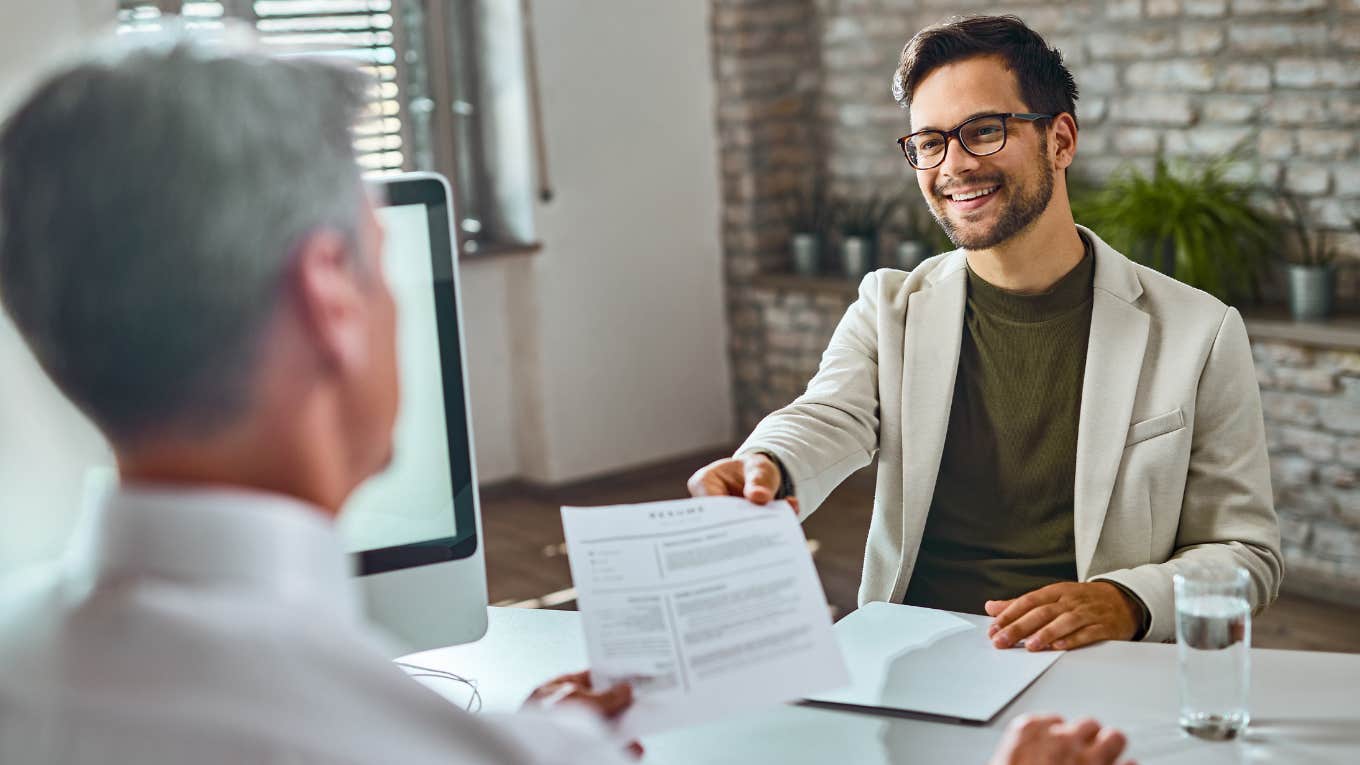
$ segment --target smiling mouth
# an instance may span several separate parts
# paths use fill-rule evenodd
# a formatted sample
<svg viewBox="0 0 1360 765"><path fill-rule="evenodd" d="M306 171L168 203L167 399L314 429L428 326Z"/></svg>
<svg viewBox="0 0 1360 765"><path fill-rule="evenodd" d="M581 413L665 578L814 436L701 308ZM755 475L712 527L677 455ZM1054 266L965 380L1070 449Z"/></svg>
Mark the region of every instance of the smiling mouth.
<svg viewBox="0 0 1360 765"><path fill-rule="evenodd" d="M995 193L1000 187L999 185L989 187L955 194L945 194L946 198L956 202L963 202L981 198Z"/></svg>

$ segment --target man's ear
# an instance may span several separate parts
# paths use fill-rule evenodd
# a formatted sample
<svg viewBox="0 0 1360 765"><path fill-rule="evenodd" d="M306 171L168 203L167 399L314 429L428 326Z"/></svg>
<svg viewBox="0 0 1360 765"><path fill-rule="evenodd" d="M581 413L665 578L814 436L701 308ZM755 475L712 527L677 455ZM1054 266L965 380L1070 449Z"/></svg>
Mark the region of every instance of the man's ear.
<svg viewBox="0 0 1360 765"><path fill-rule="evenodd" d="M1077 129L1075 121L1070 114L1064 112L1057 115L1053 120L1053 126L1055 138L1053 145L1055 167L1060 170L1065 169L1074 162L1077 145Z"/></svg>
<svg viewBox="0 0 1360 765"><path fill-rule="evenodd" d="M366 351L365 305L361 273L357 273L350 238L335 230L321 229L307 234L295 251L294 267L290 283L302 331L316 350L321 363L338 370L355 367L360 364Z"/></svg>

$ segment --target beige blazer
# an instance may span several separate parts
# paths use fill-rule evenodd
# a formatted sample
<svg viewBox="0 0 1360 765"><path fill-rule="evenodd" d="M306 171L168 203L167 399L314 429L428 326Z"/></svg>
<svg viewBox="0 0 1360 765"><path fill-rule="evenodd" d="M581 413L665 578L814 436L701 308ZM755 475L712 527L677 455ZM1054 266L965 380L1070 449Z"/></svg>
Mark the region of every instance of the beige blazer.
<svg viewBox="0 0 1360 765"><path fill-rule="evenodd" d="M1174 639L1173 574L1189 562L1237 563L1250 573L1252 607L1259 612L1276 597L1282 574L1278 521L1273 504L1260 398L1248 339L1240 314L1211 296L1129 260L1081 226L1095 248L1094 298L1077 437L1074 515L1076 564L1079 580L1112 579L1140 596L1151 616L1146 641ZM909 273L885 268L869 275L839 324L804 395L761 421L736 454L766 450L779 458L793 479L803 518L811 514L846 476L879 457L874 507L867 541L859 601L901 602L911 576L933 494L947 428L960 350L966 295L966 254L958 249L929 259Z"/></svg>

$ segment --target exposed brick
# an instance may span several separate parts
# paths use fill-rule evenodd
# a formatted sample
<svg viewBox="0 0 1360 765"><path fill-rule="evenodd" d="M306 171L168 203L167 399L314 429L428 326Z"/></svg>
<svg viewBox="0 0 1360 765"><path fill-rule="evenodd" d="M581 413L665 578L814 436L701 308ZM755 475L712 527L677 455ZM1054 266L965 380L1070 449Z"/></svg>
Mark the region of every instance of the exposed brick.
<svg viewBox="0 0 1360 765"><path fill-rule="evenodd" d="M1333 28L1331 33L1333 42L1338 48L1351 51L1360 51L1360 25L1350 24L1343 23Z"/></svg>
<svg viewBox="0 0 1360 765"><path fill-rule="evenodd" d="M1224 67L1219 78L1219 87L1224 90L1235 92L1261 92L1270 90L1271 80L1271 71L1269 67L1263 64L1249 63L1236 63Z"/></svg>
<svg viewBox="0 0 1360 765"><path fill-rule="evenodd" d="M1277 93L1270 96L1265 108L1265 118L1274 124L1288 126L1307 126L1327 122L1330 117L1327 98L1315 95Z"/></svg>
<svg viewBox="0 0 1360 765"><path fill-rule="evenodd" d="M1297 345L1281 342L1266 341L1253 343L1253 354L1262 361L1277 366L1306 366L1314 363L1314 354L1311 350Z"/></svg>
<svg viewBox="0 0 1360 765"><path fill-rule="evenodd" d="M1315 463L1332 461L1335 457L1337 437L1324 432L1291 426L1283 426L1278 429L1281 443L1284 449L1297 452Z"/></svg>
<svg viewBox="0 0 1360 765"><path fill-rule="evenodd" d="M1160 152L1160 131L1149 128L1124 128L1117 131L1116 136L1116 144L1122 154L1156 154Z"/></svg>
<svg viewBox="0 0 1360 765"><path fill-rule="evenodd" d="M1348 533L1342 529L1326 529L1317 529L1312 539L1312 549L1318 556L1328 559L1353 561L1360 560L1360 534Z"/></svg>
<svg viewBox="0 0 1360 765"><path fill-rule="evenodd" d="M1342 159L1353 154L1357 138L1352 130L1339 129L1301 129L1296 132L1300 148L1305 155L1329 159Z"/></svg>
<svg viewBox="0 0 1360 765"><path fill-rule="evenodd" d="M1305 512L1319 512L1319 508L1306 498L1313 496L1307 491L1296 497L1289 489L1311 485L1316 475L1316 467L1311 460L1301 456L1283 455L1271 459L1272 484L1280 490L1280 503L1285 506L1298 509ZM1330 503L1324 508L1320 509L1321 513L1330 512Z"/></svg>
<svg viewBox="0 0 1360 765"><path fill-rule="evenodd" d="M1343 433L1354 434L1360 433L1360 393L1352 394L1348 392L1342 396L1330 398L1322 401L1318 409L1319 413L1326 428L1332 431ZM1350 379L1343 381L1343 386L1350 387L1350 383L1360 384L1360 380Z"/></svg>
<svg viewBox="0 0 1360 765"><path fill-rule="evenodd" d="M1094 63L1081 67L1078 71L1074 72L1074 76L1083 94L1092 93L1107 93L1116 90L1118 82L1116 65L1109 63Z"/></svg>
<svg viewBox="0 0 1360 765"><path fill-rule="evenodd" d="M1211 18L1217 18L1225 15L1227 6L1226 0L1184 0L1184 8L1186 15L1194 17Z"/></svg>
<svg viewBox="0 0 1360 765"><path fill-rule="evenodd" d="M1209 96L1204 99L1201 110L1201 115L1204 120L1210 122L1233 123L1243 123L1251 121L1260 111L1264 104L1264 97L1258 96L1236 95L1232 96Z"/></svg>
<svg viewBox="0 0 1360 765"><path fill-rule="evenodd" d="M1213 66L1206 60L1177 60L1161 62L1137 62L1129 64L1125 72L1125 81L1130 87L1141 90L1168 91L1208 91L1212 89L1215 81Z"/></svg>
<svg viewBox="0 0 1360 765"><path fill-rule="evenodd" d="M1109 0L1106 4L1106 17L1113 19L1135 19L1139 17L1141 13L1141 0Z"/></svg>
<svg viewBox="0 0 1360 765"><path fill-rule="evenodd" d="M1293 159L1296 155L1295 131L1276 129L1265 129L1260 132L1257 143L1257 151L1261 157L1269 159Z"/></svg>
<svg viewBox="0 0 1360 765"><path fill-rule="evenodd" d="M1345 489L1333 492L1333 497L1336 504L1336 514L1352 528L1360 527L1360 490L1354 489ZM1359 533L1353 536L1360 536Z"/></svg>
<svg viewBox="0 0 1360 765"><path fill-rule="evenodd" d="M1328 191L1330 184L1330 174L1328 168L1324 165L1311 164L1299 161L1289 164L1286 169L1286 188L1297 194L1311 195L1324 194Z"/></svg>
<svg viewBox="0 0 1360 765"><path fill-rule="evenodd" d="M1311 538L1312 525L1308 520L1287 515L1281 515L1279 522L1282 541L1300 547L1307 545Z"/></svg>
<svg viewBox="0 0 1360 765"><path fill-rule="evenodd" d="M1235 24L1230 27L1228 34L1229 45L1233 49L1248 53L1264 53L1303 49L1321 51L1325 49L1328 36L1326 26L1320 23L1292 24L1277 23L1275 24Z"/></svg>
<svg viewBox="0 0 1360 765"><path fill-rule="evenodd" d="M1165 137L1165 148L1168 153L1175 155L1214 157L1226 155L1248 144L1252 129L1243 127L1198 127L1187 130L1169 131Z"/></svg>
<svg viewBox="0 0 1360 765"><path fill-rule="evenodd" d="M1123 32L1103 31L1093 32L1088 35L1088 48L1092 57L1096 59L1113 59L1136 60L1169 55L1176 51L1178 44L1178 36L1175 30L1145 30L1136 32Z"/></svg>
<svg viewBox="0 0 1360 765"><path fill-rule="evenodd" d="M1337 460L1345 466L1354 467L1360 467L1360 438L1350 438L1342 437L1337 439Z"/></svg>
<svg viewBox="0 0 1360 765"><path fill-rule="evenodd" d="M1317 225L1327 228L1336 229L1348 228L1355 214L1355 208L1354 201L1335 198L1318 198L1310 201L1308 206L1309 214Z"/></svg>
<svg viewBox="0 0 1360 765"><path fill-rule="evenodd" d="M1329 350L1317 354L1317 363L1321 366L1329 368L1338 373L1355 376L1360 376L1360 351L1336 350ZM1360 166L1355 166L1355 171L1360 174ZM1338 174L1342 170L1338 168Z"/></svg>
<svg viewBox="0 0 1360 765"><path fill-rule="evenodd" d="M1159 18L1180 16L1182 10L1180 0L1146 0L1146 15L1151 18Z"/></svg>
<svg viewBox="0 0 1360 765"><path fill-rule="evenodd" d="M1264 413L1267 418L1281 422L1291 423L1308 426L1318 425L1318 399L1301 394L1272 391L1262 391L1262 400Z"/></svg>
<svg viewBox="0 0 1360 765"><path fill-rule="evenodd" d="M1115 117L1126 123L1139 124L1154 124L1172 126L1189 126L1193 120L1194 115L1189 97L1185 95L1175 94L1140 94L1122 97L1116 101L1114 109Z"/></svg>
<svg viewBox="0 0 1360 765"><path fill-rule="evenodd" d="M1221 50L1225 43L1225 30L1220 26L1213 25L1209 26L1185 26L1180 29L1180 49L1183 54L1206 54L1215 53Z"/></svg>
<svg viewBox="0 0 1360 765"><path fill-rule="evenodd" d="M1355 468L1336 465L1324 465L1319 469L1318 478L1324 484L1343 489L1354 488L1360 484L1360 471ZM1340 499L1346 496L1345 492L1336 494L1338 508L1343 504ZM1355 499L1360 502L1360 494L1356 494Z"/></svg>
<svg viewBox="0 0 1360 765"><path fill-rule="evenodd" d="M1360 61L1352 61L1325 59L1288 58L1277 60L1274 65L1274 82L1280 87L1305 88L1353 88L1360 85Z"/></svg>
<svg viewBox="0 0 1360 765"><path fill-rule="evenodd" d="M1335 165L1334 176L1336 193L1341 195L1352 196L1360 195L1360 162L1352 162ZM1360 374L1360 370L1356 370L1354 374Z"/></svg>
<svg viewBox="0 0 1360 765"><path fill-rule="evenodd" d="M1232 12L1241 15L1264 14L1271 14L1294 15L1325 10L1327 5L1327 0L1232 0Z"/></svg>

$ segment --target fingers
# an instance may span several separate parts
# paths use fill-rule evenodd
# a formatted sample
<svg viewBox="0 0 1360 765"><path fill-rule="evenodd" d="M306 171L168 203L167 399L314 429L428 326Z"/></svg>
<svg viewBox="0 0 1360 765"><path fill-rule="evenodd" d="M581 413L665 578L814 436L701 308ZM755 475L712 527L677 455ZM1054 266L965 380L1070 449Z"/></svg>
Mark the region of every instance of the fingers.
<svg viewBox="0 0 1360 765"><path fill-rule="evenodd" d="M1044 604L1056 602L1060 598L1062 582L1038 589L1014 599L996 616L996 627L1004 628L1034 608Z"/></svg>
<svg viewBox="0 0 1360 765"><path fill-rule="evenodd" d="M631 686L626 683L619 683L604 691L587 695L583 700L588 702L607 718L612 718L618 716L632 704L633 696Z"/></svg>
<svg viewBox="0 0 1360 765"><path fill-rule="evenodd" d="M1008 626L994 625L1000 627L992 635L992 643L998 648L1008 648L1031 635L1061 615L1062 609L1056 604L1046 604L1037 607L1025 613Z"/></svg>
<svg viewBox="0 0 1360 765"><path fill-rule="evenodd" d="M764 504L773 499L780 483L779 470L767 456L760 454L747 455L742 459L744 476L744 496L749 500L757 504Z"/></svg>
<svg viewBox="0 0 1360 765"><path fill-rule="evenodd" d="M1096 765L1110 765L1116 761L1127 745L1126 737L1118 730L1107 728L1100 731L1095 738L1092 747L1088 750L1089 756L1088 761ZM1127 761L1125 765L1132 765Z"/></svg>
<svg viewBox="0 0 1360 765"><path fill-rule="evenodd" d="M1026 648L1031 651L1043 650L1053 645L1057 641L1068 636L1089 624L1089 620L1071 611L1062 613L1026 639Z"/></svg>
<svg viewBox="0 0 1360 765"><path fill-rule="evenodd" d="M1053 643L1053 647L1060 650L1069 650L1081 647L1107 639L1106 630L1102 625L1090 624L1071 634Z"/></svg>
<svg viewBox="0 0 1360 765"><path fill-rule="evenodd" d="M1011 604L1014 600L989 600L984 603L984 609L987 615L995 617L1002 613L1006 607Z"/></svg>
<svg viewBox="0 0 1360 765"><path fill-rule="evenodd" d="M742 461L734 458L726 458L715 461L695 472L687 481L687 488L692 496L742 496L745 484Z"/></svg>

